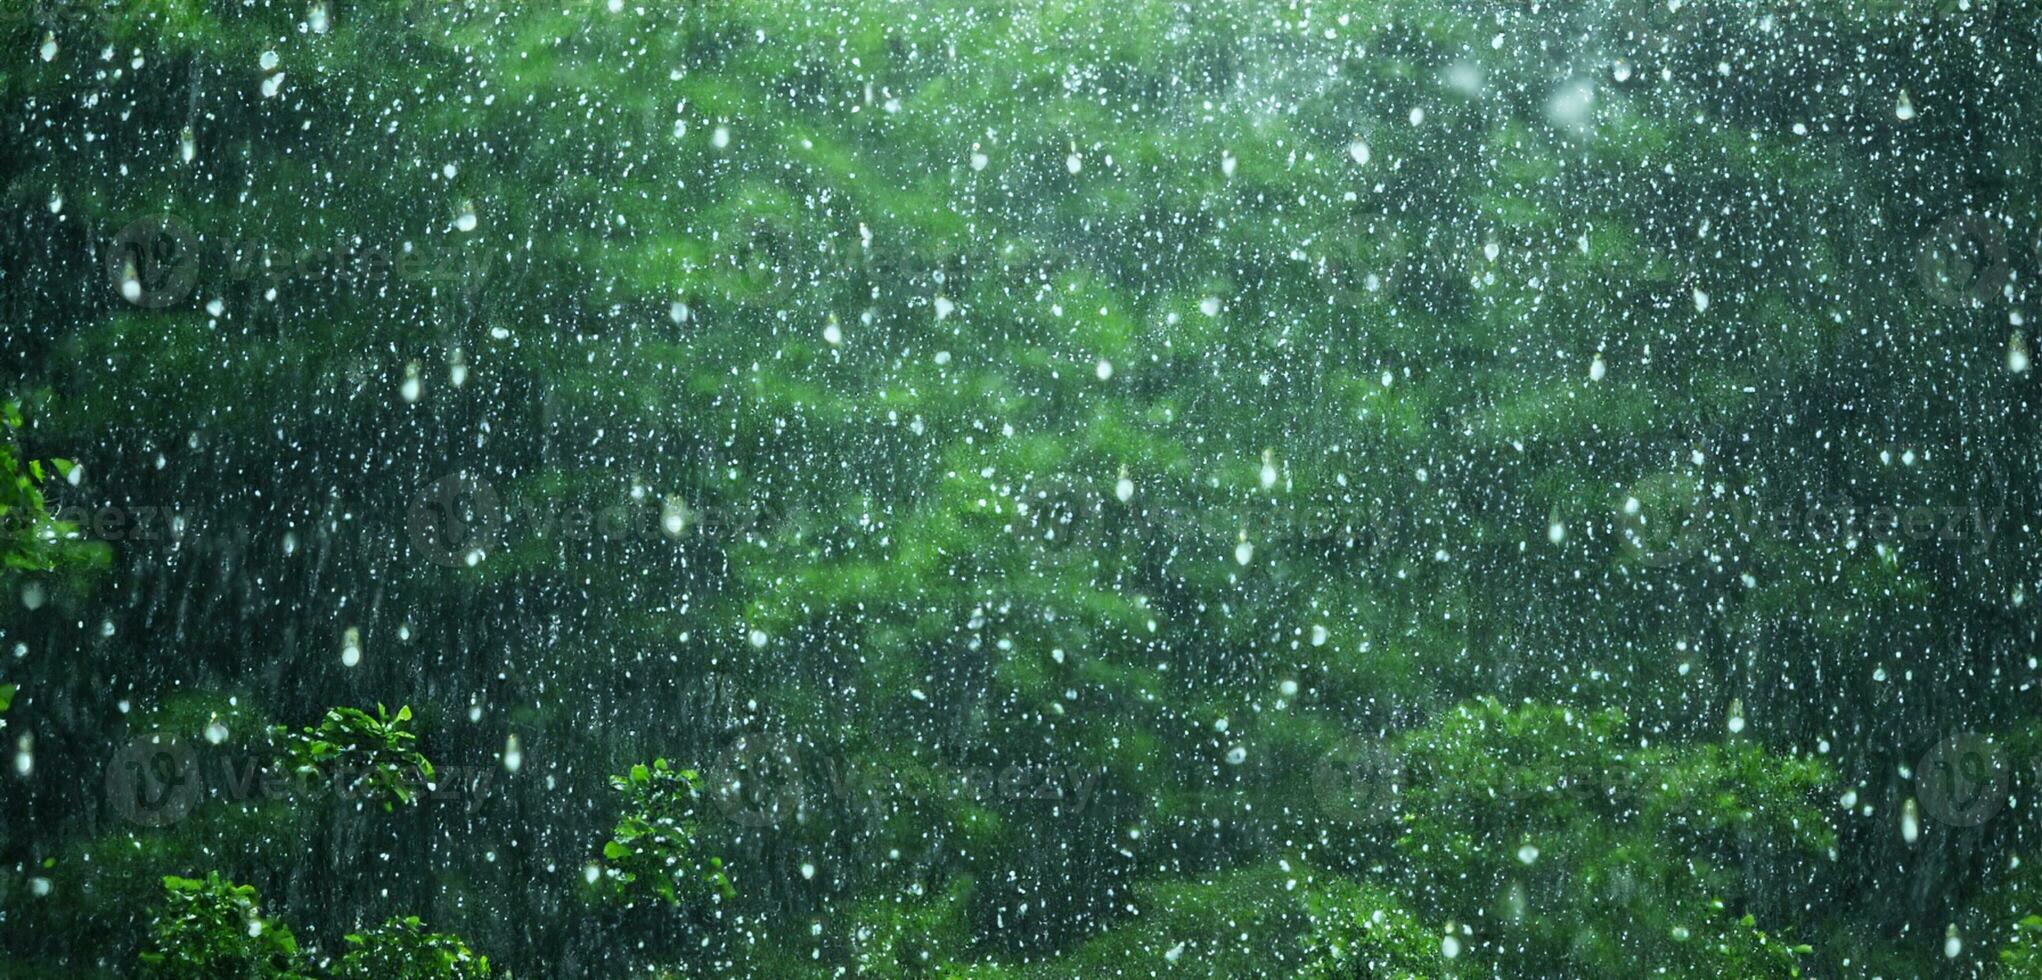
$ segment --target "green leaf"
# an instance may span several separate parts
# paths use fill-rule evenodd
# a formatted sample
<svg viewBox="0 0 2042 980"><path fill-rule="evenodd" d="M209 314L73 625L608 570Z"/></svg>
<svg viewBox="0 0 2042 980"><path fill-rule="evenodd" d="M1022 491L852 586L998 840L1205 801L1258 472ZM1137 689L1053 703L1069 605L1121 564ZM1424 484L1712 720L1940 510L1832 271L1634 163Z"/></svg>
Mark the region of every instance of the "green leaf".
<svg viewBox="0 0 2042 980"><path fill-rule="evenodd" d="M618 861L627 857L632 853L630 848L614 840L604 844L603 853L606 859L613 861Z"/></svg>
<svg viewBox="0 0 2042 980"><path fill-rule="evenodd" d="M18 688L16 684L0 684L0 713L7 711L11 705Z"/></svg>

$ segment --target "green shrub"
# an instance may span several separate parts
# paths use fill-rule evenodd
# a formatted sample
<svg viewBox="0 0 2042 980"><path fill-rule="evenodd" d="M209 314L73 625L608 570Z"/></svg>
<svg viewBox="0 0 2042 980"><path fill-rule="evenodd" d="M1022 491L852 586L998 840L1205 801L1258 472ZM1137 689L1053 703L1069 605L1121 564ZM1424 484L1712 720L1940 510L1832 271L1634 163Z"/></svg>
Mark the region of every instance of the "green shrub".
<svg viewBox="0 0 2042 980"><path fill-rule="evenodd" d="M720 858L699 853L699 809L704 799L699 775L692 770L674 769L662 758L649 765L634 765L626 776L612 776L612 786L622 797L622 814L602 851L619 894L630 900L648 894L670 905L691 907L735 896Z"/></svg>
<svg viewBox="0 0 2042 980"><path fill-rule="evenodd" d="M149 938L140 956L140 975L149 980L290 980L308 977L307 966L290 927L261 915L253 886L235 885L211 871L203 880L171 876L164 878L164 902L151 921Z"/></svg>
<svg viewBox="0 0 2042 980"><path fill-rule="evenodd" d="M379 927L346 936L345 941L351 948L342 958L334 971L335 980L485 980L493 975L486 956L477 956L458 936L427 932L418 916L407 916L389 920Z"/></svg>
<svg viewBox="0 0 2042 980"><path fill-rule="evenodd" d="M430 761L413 747L417 736L405 728L413 716L408 705L392 716L379 703L375 717L355 708L332 707L317 726L308 726L295 733L280 725L272 734L279 742L280 764L298 778L332 780L342 793L380 804L386 812L415 801L419 789L432 779L435 771Z"/></svg>

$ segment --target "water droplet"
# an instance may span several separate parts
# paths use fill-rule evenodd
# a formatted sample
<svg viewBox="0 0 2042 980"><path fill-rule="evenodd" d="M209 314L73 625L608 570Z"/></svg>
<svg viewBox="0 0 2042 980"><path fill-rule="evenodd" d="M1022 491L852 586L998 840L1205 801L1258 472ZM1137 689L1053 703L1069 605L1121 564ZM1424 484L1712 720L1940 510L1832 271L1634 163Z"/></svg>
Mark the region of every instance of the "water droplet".
<svg viewBox="0 0 2042 980"><path fill-rule="evenodd" d="M119 286L122 297L132 304L140 304L144 297L143 289L139 277L139 271L132 256L123 259Z"/></svg>
<svg viewBox="0 0 2042 980"><path fill-rule="evenodd" d="M1350 159L1357 165L1367 165L1370 161L1372 155L1370 145L1363 140L1357 138L1350 142L1347 149Z"/></svg>

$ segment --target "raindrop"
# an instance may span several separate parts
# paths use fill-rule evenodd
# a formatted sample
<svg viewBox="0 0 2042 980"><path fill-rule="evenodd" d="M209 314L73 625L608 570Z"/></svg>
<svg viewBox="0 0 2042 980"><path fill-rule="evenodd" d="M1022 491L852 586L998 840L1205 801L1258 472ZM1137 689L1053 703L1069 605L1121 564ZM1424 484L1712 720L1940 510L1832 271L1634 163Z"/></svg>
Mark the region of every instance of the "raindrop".
<svg viewBox="0 0 2042 980"><path fill-rule="evenodd" d="M402 381L400 385L400 395L406 403L414 403L418 401L422 393L421 365L418 361L414 360L407 363Z"/></svg>

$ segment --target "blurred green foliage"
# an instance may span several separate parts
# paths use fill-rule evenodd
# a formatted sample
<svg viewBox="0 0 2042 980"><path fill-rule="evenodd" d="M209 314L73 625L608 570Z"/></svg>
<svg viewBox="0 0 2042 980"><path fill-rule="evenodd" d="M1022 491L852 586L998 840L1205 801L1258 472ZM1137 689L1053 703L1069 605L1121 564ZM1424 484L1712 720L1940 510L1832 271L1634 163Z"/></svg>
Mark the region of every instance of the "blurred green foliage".
<svg viewBox="0 0 2042 980"><path fill-rule="evenodd" d="M1478 0L1231 4L724 0L687 4L184 1L0 10L2 364L25 379L0 449L0 698L18 763L0 803L0 931L25 970L70 974L271 955L221 930L255 916L252 893L210 879L147 919L160 877L208 867L259 885L312 934L458 971L466 945L538 975L1234 976L1918 976L2028 970L2033 798L2041 429L2027 352L2042 206L2034 125L2042 94L2033 11L2005 2L1503 4ZM377 812L249 791L251 736L266 720L382 699L398 714L339 708L272 745L298 775L341 779ZM2002 759L1949 777L1922 760L1963 731L2000 736ZM117 787L188 807L125 813Z"/></svg>

